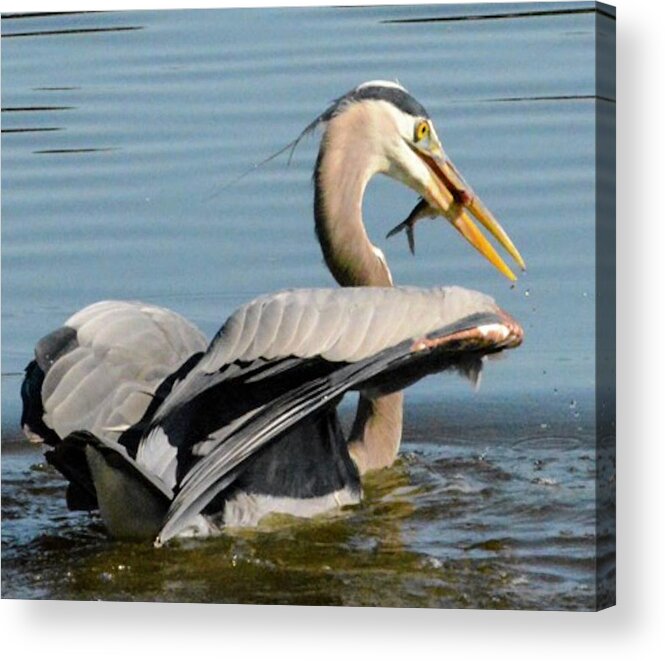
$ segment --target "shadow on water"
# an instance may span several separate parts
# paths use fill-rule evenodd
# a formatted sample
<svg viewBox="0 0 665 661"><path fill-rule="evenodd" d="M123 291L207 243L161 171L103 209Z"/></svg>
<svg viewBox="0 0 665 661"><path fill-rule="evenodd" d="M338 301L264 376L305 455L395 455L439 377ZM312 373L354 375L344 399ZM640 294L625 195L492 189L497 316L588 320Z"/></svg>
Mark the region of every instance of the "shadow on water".
<svg viewBox="0 0 665 661"><path fill-rule="evenodd" d="M495 98L482 100L483 103L505 103L528 102L547 101L545 102L558 101L567 101L576 100L580 101L601 100L611 103L616 103L616 100L596 95L560 95L558 96L535 96L517 97Z"/></svg>
<svg viewBox="0 0 665 661"><path fill-rule="evenodd" d="M110 152L119 151L119 149L117 148L106 147L108 148L86 148L54 149L35 150L33 154L72 154Z"/></svg>
<svg viewBox="0 0 665 661"><path fill-rule="evenodd" d="M524 10L515 9L517 10L507 12L495 11L483 14L482 13L462 15L427 17L392 19L383 20L382 23L389 24L403 24L436 23L498 20L531 18L536 17L549 17L599 13L614 20L616 19L615 15L597 7L592 8L586 7L573 8Z"/></svg>
<svg viewBox="0 0 665 661"><path fill-rule="evenodd" d="M115 32L122 32L143 30L144 26L137 25L83 26L28 30L20 31L22 23L19 19L49 19L58 21L63 18L75 20L79 17L91 17L106 16L110 12L65 12L51 13L47 12L39 13L35 12L22 14L12 13L2 15L3 23L2 39L14 38L80 35Z"/></svg>
<svg viewBox="0 0 665 661"><path fill-rule="evenodd" d="M23 133L40 132L59 131L64 129L61 127L36 127L34 128L23 128L1 129L0 132L3 133L9 133L7 134L16 133Z"/></svg>
<svg viewBox="0 0 665 661"><path fill-rule="evenodd" d="M66 12L56 13L45 12L41 13L11 14L3 14L3 24L2 39L84 35L134 31L144 30L144 26L136 25L119 25L99 27L80 27L56 29L46 29L22 31L13 31L14 21L18 19L37 19L42 18L59 20L64 17L91 16L104 15L108 12ZM76 110L75 106L43 106L35 105L22 107L2 107L2 113L22 113ZM117 149L108 148L47 149L41 150L33 150L32 154L47 154L92 153L113 151ZM2 128L1 133L6 134L33 133L62 131L65 127L26 127L24 128ZM34 91L62 92L75 91L81 88L73 86L60 86L58 87L35 87Z"/></svg>
<svg viewBox="0 0 665 661"><path fill-rule="evenodd" d="M51 36L68 35L74 35L109 32L121 32L139 30L144 29L139 26L117 26L106 28L84 28L76 29L54 30L33 31L8 33L3 34L2 38L37 37Z"/></svg>

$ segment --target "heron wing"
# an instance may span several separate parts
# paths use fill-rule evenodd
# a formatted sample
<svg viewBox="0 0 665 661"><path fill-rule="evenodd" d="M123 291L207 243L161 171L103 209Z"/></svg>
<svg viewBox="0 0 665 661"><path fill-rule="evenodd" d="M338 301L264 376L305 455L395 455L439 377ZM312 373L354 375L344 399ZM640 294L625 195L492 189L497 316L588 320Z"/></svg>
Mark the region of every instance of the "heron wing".
<svg viewBox="0 0 665 661"><path fill-rule="evenodd" d="M104 301L85 308L66 321L64 326L40 340L35 351L35 360L44 375L40 391L33 396L40 396L43 407L43 422L61 438L78 429L85 429L100 437L107 436L134 424L142 417L160 383L194 353L204 351L207 343L200 331L176 313L158 307L137 302Z"/></svg>
<svg viewBox="0 0 665 661"><path fill-rule="evenodd" d="M261 297L238 309L220 329L197 365L173 390L156 413L155 420L165 419L215 383L232 377L240 369L254 368L255 363L288 358L320 358L329 362L358 362L411 337L426 334L474 313L496 313L500 310L493 299L481 293L456 287L444 287L429 289L406 287L386 288L361 287L337 289L303 289L286 291Z"/></svg>
<svg viewBox="0 0 665 661"><path fill-rule="evenodd" d="M412 337L421 336L475 313L496 313L500 310L492 298L480 293L456 287L443 287L428 289L410 287L392 288L362 287L358 288L289 290L260 297L240 308L226 321L202 357L183 379L176 383L156 411L136 448L136 459L173 488L189 465L191 459L205 454L210 448L209 433L222 428L235 429L256 409L264 406L273 398L298 387L308 378L323 376L318 370L331 370L339 363L356 363Z"/></svg>
<svg viewBox="0 0 665 661"><path fill-rule="evenodd" d="M457 287L418 288L414 287L359 287L353 288L288 290L260 297L240 308L231 316L216 335L200 365L200 369L212 373L233 362L288 356L307 357L318 356L334 361L356 362L413 334L430 332L467 315L478 312L496 312L498 307L492 298L482 293ZM358 322L364 316L367 322L361 333Z"/></svg>
<svg viewBox="0 0 665 661"><path fill-rule="evenodd" d="M464 361L520 344L521 336L508 325L504 316L496 313L476 313L421 336L416 335L354 363L321 360L327 369L320 368L320 374L301 379L299 384L275 395L270 401L248 413L240 423L211 431L208 436L209 450L186 474L172 503L157 541L160 545L177 534L218 494L232 484L243 463L273 439L308 416L330 405L351 388L378 387L385 379L399 381L399 374L407 374L411 381L430 373L454 367ZM285 366L286 372L298 370L302 359Z"/></svg>

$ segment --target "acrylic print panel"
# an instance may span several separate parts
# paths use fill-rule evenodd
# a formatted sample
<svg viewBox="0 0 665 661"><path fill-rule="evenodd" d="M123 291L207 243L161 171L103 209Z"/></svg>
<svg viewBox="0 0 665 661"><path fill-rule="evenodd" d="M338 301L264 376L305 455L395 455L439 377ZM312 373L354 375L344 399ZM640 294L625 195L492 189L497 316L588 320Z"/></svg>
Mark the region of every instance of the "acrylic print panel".
<svg viewBox="0 0 665 661"><path fill-rule="evenodd" d="M3 16L2 115L2 593L6 598L594 610L614 603L614 10L594 2L333 8L143 11ZM497 259L473 237L478 252L458 231L489 217L478 200L497 218L526 262L526 272L496 240ZM37 340L58 328L75 312L100 299L138 301L172 310L201 331L140 306L97 308L84 332L81 316L43 344L24 382ZM328 288L328 293L296 292L237 317L203 357L196 356L234 310L263 294L291 288ZM331 273L343 284L386 284L388 264L395 283L422 290L340 289ZM489 294L514 321L480 295L430 290L452 284ZM378 396L405 387L401 444L393 464L392 450L401 430L399 396ZM401 231L385 236L413 210L422 194L428 201ZM27 442L21 422L56 447ZM295 146L280 153L318 116L322 121ZM360 204L365 177L386 168L393 177L373 177ZM195 529L219 534L179 539L178 533ZM359 388L363 393L360 418L353 425ZM63 441L73 426L86 432ZM512 283L499 259L517 275Z"/></svg>

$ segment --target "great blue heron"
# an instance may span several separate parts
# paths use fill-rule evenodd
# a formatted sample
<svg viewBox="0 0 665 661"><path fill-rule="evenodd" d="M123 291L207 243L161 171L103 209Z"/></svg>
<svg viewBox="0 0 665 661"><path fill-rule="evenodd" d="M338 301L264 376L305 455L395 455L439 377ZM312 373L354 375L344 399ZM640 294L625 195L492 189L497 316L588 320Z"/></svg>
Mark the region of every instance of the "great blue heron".
<svg viewBox="0 0 665 661"><path fill-rule="evenodd" d="M41 438L54 447L46 456L70 481L67 501L72 508L99 509L107 529L117 537L149 537L161 544L176 535L213 533L228 525L253 525L270 511L310 516L361 499L361 474L394 463L402 434L402 388L426 374L451 368L475 375L483 356L521 343L523 330L488 296L460 288L395 288L383 253L369 241L360 212L365 188L372 176L380 172L405 183L423 197L430 211L444 216L504 275L514 280L514 275L471 219L472 213L497 239L523 269L524 262L506 234L447 159L427 111L400 84L373 80L340 97L299 136L321 125L324 130L314 173L316 233L328 268L343 289L295 290L264 296L237 310L208 345L200 331L174 313L141 303L108 301L87 307L37 344L35 360L28 366L22 390L24 403L23 426L29 436ZM349 389L360 392L357 413L348 439L343 435L336 411L337 404Z"/></svg>

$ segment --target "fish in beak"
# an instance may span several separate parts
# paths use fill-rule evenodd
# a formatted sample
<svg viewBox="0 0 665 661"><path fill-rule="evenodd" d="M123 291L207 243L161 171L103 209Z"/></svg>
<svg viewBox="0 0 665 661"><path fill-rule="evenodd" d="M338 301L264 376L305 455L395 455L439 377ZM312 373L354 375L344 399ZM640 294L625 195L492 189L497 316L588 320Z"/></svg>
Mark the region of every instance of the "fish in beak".
<svg viewBox="0 0 665 661"><path fill-rule="evenodd" d="M416 223L423 218L434 218L439 215L436 209L430 206L429 202L425 198L420 198L420 200L408 215L405 220L401 222L393 228L387 233L386 238L390 238L402 231L406 232L408 244L411 254L415 256L415 237L414 228Z"/></svg>
<svg viewBox="0 0 665 661"><path fill-rule="evenodd" d="M426 164L431 176L429 182L421 192L423 197L405 220L390 231L387 236L392 236L402 230L406 230L411 252L415 252L414 226L420 219L442 215L491 263L504 275L512 281L517 280L514 274L474 222L473 218L480 222L511 256L522 270L526 270L525 262L504 229L466 182L450 160L446 156L437 139L433 136L430 147L422 148L411 143L407 143L418 157Z"/></svg>

